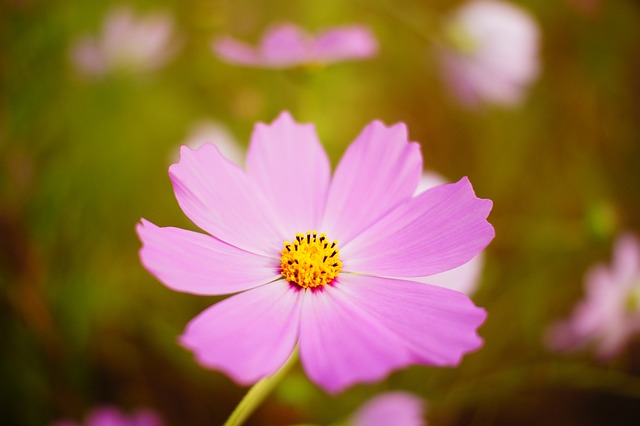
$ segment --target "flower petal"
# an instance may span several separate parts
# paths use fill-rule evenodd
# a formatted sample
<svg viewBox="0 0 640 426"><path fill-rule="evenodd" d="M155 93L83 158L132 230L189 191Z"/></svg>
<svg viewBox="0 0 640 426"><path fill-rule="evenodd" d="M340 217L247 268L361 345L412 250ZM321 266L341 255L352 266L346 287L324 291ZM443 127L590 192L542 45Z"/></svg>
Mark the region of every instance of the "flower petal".
<svg viewBox="0 0 640 426"><path fill-rule="evenodd" d="M285 67L294 66L306 63L308 60L310 36L301 28L292 24L284 23L272 27L265 33L260 44L259 51L261 55L262 64L266 66L279 67Z"/></svg>
<svg viewBox="0 0 640 426"><path fill-rule="evenodd" d="M220 295L238 292L264 284L278 278L279 260L265 257L241 250L210 236L177 228L166 227L161 228L143 219L136 229L143 246L140 250L140 257L143 264L153 275L170 288L179 291L204 295Z"/></svg>
<svg viewBox="0 0 640 426"><path fill-rule="evenodd" d="M325 286L319 291L305 291L300 331L300 347L301 361L310 379L331 393L339 392L356 383L377 381L387 375L392 370L410 365L412 360L412 355L397 336L381 324L370 312L360 309L353 301L351 295L344 290L344 286L338 283L332 286Z"/></svg>
<svg viewBox="0 0 640 426"><path fill-rule="evenodd" d="M475 306L467 296L452 290L415 282L343 273L339 282L332 286L325 286L322 291L306 292L303 309L300 336L301 359L307 373L312 380L331 392L337 392L355 383L379 380L393 370L415 363L430 365L453 366L458 364L464 354L480 347L483 343L476 333L476 328L484 321L486 314L484 310Z"/></svg>
<svg viewBox="0 0 640 426"><path fill-rule="evenodd" d="M369 29L363 26L356 25L334 28L319 34L312 46L313 51L310 56L317 61L326 63L352 59L368 58L376 54L377 48L377 43L374 36Z"/></svg>
<svg viewBox="0 0 640 426"><path fill-rule="evenodd" d="M481 347L482 339L476 334L476 329L486 318L485 310L476 306L466 295L446 288L410 281L351 274L345 274L342 279L345 290L352 302L368 312L390 330L402 339L420 363L431 365L452 366L459 364L463 355Z"/></svg>
<svg viewBox="0 0 640 426"><path fill-rule="evenodd" d="M426 191L402 205L376 223L348 244L341 248L341 257L345 271L387 276L420 277L443 272L466 263L478 254L494 237L494 229L486 220L492 205L492 201L477 198L467 178L463 178L458 183L438 186Z"/></svg>
<svg viewBox="0 0 640 426"><path fill-rule="evenodd" d="M412 281L422 282L447 288L469 295L474 293L479 284L484 263L484 255L481 253L468 262L462 265L447 271L425 277L419 277L411 278Z"/></svg>
<svg viewBox="0 0 640 426"><path fill-rule="evenodd" d="M329 161L312 124L297 124L288 112L284 112L270 125L258 123L253 133L247 159L247 172L260 190L272 203L280 219L287 227L288 238L293 238L297 232L304 232L317 229L323 212L331 173Z"/></svg>
<svg viewBox="0 0 640 426"><path fill-rule="evenodd" d="M224 371L237 382L244 385L253 383L264 377L272 374L284 364L294 349L298 336L302 292L296 290L283 279L275 282L235 295L216 304L204 311L190 322L180 339L182 345L193 351L199 363L203 366Z"/></svg>
<svg viewBox="0 0 640 426"><path fill-rule="evenodd" d="M626 233L618 237L614 246L614 252L611 269L612 280L617 281L617 285L630 291L636 282L637 277L640 276L640 241L631 233Z"/></svg>
<svg viewBox="0 0 640 426"><path fill-rule="evenodd" d="M397 205L411 197L418 184L422 165L419 145L408 141L406 128L403 123L388 127L380 122L375 121L367 126L347 150L337 168L330 187L322 229L330 239L339 239L341 244L345 244Z"/></svg>
<svg viewBox="0 0 640 426"><path fill-rule="evenodd" d="M290 237L283 232L271 205L244 172L236 165L225 159L214 145L206 144L193 151L184 145L181 149L181 157L179 163L172 165L169 170L176 197L183 211L196 225L223 241L248 251L261 254L271 255L280 251L282 242Z"/></svg>
<svg viewBox="0 0 640 426"><path fill-rule="evenodd" d="M407 392L395 391L397 392L389 392L378 395L365 403L352 415L350 424L353 426L422 426L427 423L423 420L425 402L417 396Z"/></svg>
<svg viewBox="0 0 640 426"><path fill-rule="evenodd" d="M213 41L212 49L221 59L228 63L243 65L255 65L260 63L260 59L254 47L244 42L240 41L228 36L220 36Z"/></svg>

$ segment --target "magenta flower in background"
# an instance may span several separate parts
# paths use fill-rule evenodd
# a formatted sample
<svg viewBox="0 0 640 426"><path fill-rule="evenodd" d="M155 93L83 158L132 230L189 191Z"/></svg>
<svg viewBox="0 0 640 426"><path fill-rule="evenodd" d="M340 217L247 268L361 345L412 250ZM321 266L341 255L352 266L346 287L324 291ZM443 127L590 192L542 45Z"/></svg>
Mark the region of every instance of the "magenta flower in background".
<svg viewBox="0 0 640 426"><path fill-rule="evenodd" d="M636 237L627 233L616 240L611 268L599 263L588 271L585 282L586 296L574 309L571 317L552 326L546 336L546 343L552 349L558 351L568 351L580 349L590 345L601 359L608 359L618 354L632 336L640 332L640 243Z"/></svg>
<svg viewBox="0 0 640 426"><path fill-rule="evenodd" d="M453 269L426 277L413 278L413 280L439 286L444 287L464 293L471 296L477 288L480 281L484 264L484 254L480 253L470 261ZM425 190L448 183L443 177L434 172L424 172L414 195L418 195Z"/></svg>
<svg viewBox="0 0 640 426"><path fill-rule="evenodd" d="M268 29L258 47L254 47L246 43L227 36L218 37L214 40L213 49L224 61L238 65L274 68L285 68L311 64L328 64L341 61L365 59L374 56L377 51L377 42L369 29L360 25L347 26L333 28L312 36L298 26L291 24L281 24Z"/></svg>
<svg viewBox="0 0 640 426"><path fill-rule="evenodd" d="M169 15L162 13L157 13L142 17L136 17L133 11L127 7L118 7L110 12L105 19L101 33L98 37L84 36L75 43L72 49L72 60L77 69L87 76L98 77L114 71L122 71L142 73L157 69L166 64L174 55L177 49L177 43L174 38L173 21Z"/></svg>
<svg viewBox="0 0 640 426"><path fill-rule="evenodd" d="M460 266L478 255L495 235L486 219L493 203L476 197L467 178L414 195L422 170L419 145L408 141L405 125L386 126L376 120L367 126L347 150L332 177L328 158L311 124L298 124L285 112L270 125L257 123L251 139L245 170L224 158L212 144L193 151L183 146L180 162L171 166L169 172L179 204L187 216L210 235L174 228L161 228L143 219L136 229L143 244L140 253L143 266L173 290L205 295L237 294L210 307L190 322L180 340L205 367L222 370L240 384L250 384L279 370L298 345L302 365L310 379L330 392L338 392L355 383L377 381L393 370L416 364L455 367L465 353L478 349L483 343L475 331L487 315L462 293L414 281L414 277L430 276Z"/></svg>
<svg viewBox="0 0 640 426"><path fill-rule="evenodd" d="M407 392L396 391L381 394L368 401L353 414L350 420L349 424L353 426L424 426L428 423L424 420L424 404L423 400L416 396Z"/></svg>
<svg viewBox="0 0 640 426"><path fill-rule="evenodd" d="M525 97L528 87L539 75L539 27L527 11L508 3L492 0L476 0L464 5L449 18L444 29L444 43L439 50L439 56L443 77L456 97L463 103L469 106L478 106L484 103L491 103L506 106L514 106L522 102Z"/></svg>
<svg viewBox="0 0 640 426"><path fill-rule="evenodd" d="M162 426L163 423L159 416L153 411L148 409L142 409L130 415L123 414L120 410L115 407L109 406L103 406L96 408L89 412L83 423L78 423L66 420L53 423L52 426L142 426Z"/></svg>

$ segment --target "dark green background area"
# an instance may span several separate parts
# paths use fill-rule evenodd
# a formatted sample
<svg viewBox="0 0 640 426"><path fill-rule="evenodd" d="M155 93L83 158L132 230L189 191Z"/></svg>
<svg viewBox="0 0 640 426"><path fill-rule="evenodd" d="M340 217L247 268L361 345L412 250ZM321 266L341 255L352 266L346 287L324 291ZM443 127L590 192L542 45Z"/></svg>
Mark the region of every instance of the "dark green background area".
<svg viewBox="0 0 640 426"><path fill-rule="evenodd" d="M256 121L272 121L281 110L289 110L297 120L313 122L334 164L365 124L374 119L407 123L411 139L421 142L425 166L453 181L468 175L479 197L494 200L491 221L497 236L488 248L482 284L472 299L490 313L480 331L486 345L453 369L414 367L394 373L382 383L356 386L334 398L311 384L299 368L293 371L248 424L331 423L343 418L370 397L385 390L406 389L428 400L428 420L435 425L637 424L640 414L640 345L634 341L619 357L607 363L597 362L589 351L564 356L547 352L541 337L552 322L569 314L573 304L583 296L583 274L592 263L610 260L612 243L621 231L640 232L640 6L633 0L604 1L594 13L579 12L569 0L521 1L542 27L542 72L521 108L468 110L458 105L441 81L429 37L455 4L447 1L336 0L288 1L132 1L139 13L162 9L174 15L184 46L167 66L149 75L113 74L97 82L81 78L69 60L69 47L81 33L97 34L104 16L115 3L24 0L0 0L0 423L10 425L42 425L61 418L80 419L93 405L114 404L126 411L145 406L156 409L170 425L220 425L245 392L222 374L202 369L176 341L186 322L218 299L171 292L140 266L134 225L142 216L160 225L195 229L177 206L166 170L194 122L209 118L225 124L244 148ZM235 67L219 61L210 50L212 36L227 33L254 42L270 23L291 20L312 31L350 22L368 24L379 39L380 51L375 59L310 69L274 70Z"/></svg>

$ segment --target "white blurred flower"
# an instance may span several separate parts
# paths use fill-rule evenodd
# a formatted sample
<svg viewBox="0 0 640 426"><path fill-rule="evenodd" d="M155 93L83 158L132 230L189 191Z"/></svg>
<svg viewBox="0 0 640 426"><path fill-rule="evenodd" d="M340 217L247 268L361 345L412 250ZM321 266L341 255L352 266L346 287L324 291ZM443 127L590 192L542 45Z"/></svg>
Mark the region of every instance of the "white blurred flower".
<svg viewBox="0 0 640 426"><path fill-rule="evenodd" d="M88 76L99 77L114 71L121 71L143 73L152 71L164 65L174 56L178 44L174 38L174 28L172 18L166 13L157 13L138 18L129 7L118 7L110 12L105 19L99 37L83 36L73 44L71 55L73 63L79 71Z"/></svg>
<svg viewBox="0 0 640 426"><path fill-rule="evenodd" d="M448 288L470 295L474 293L480 281L481 276L484 264L484 256L482 251L480 254L468 262L458 267L445 272L425 277L412 278L413 281L417 281ZM443 177L434 172L424 172L415 194L417 194L436 186L448 183Z"/></svg>
<svg viewBox="0 0 640 426"><path fill-rule="evenodd" d="M215 144L224 157L242 167L244 161L245 153L227 127L221 123L213 120L204 120L195 123L191 126L187 136L181 144L189 147L194 150L207 143ZM177 151L171 155L171 163L179 161L179 153Z"/></svg>
<svg viewBox="0 0 640 426"><path fill-rule="evenodd" d="M381 394L368 401L362 406L351 416L349 424L353 426L423 426L427 424L424 418L424 413L425 405L423 400L416 396L407 392L402 392L398 391Z"/></svg>
<svg viewBox="0 0 640 426"><path fill-rule="evenodd" d="M586 297L576 305L570 318L552 326L545 337L547 345L554 351L568 351L580 349L586 346L592 346L601 359L608 359L618 354L632 336L640 332L640 243L636 237L630 234L626 234L618 238L615 244L612 265L608 267L600 263L588 271L585 281Z"/></svg>
<svg viewBox="0 0 640 426"><path fill-rule="evenodd" d="M486 102L506 106L515 106L524 99L528 87L539 74L539 28L528 12L511 4L495 0L476 0L462 6L446 22L444 32L444 42L438 51L443 77L457 98L466 105L476 107Z"/></svg>

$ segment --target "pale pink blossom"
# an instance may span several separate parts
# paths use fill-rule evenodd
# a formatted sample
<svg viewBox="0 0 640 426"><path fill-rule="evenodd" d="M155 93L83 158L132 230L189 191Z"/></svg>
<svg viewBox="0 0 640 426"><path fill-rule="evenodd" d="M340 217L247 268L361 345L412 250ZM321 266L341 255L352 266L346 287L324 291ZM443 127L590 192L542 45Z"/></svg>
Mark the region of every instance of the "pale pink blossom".
<svg viewBox="0 0 640 426"><path fill-rule="evenodd" d="M88 413L83 423L78 423L66 420L55 422L50 426L162 426L163 422L159 416L153 411L148 409L141 409L129 415L121 412L118 408L111 406L104 406L95 408Z"/></svg>
<svg viewBox="0 0 640 426"><path fill-rule="evenodd" d="M166 13L156 13L141 17L137 17L129 7L119 7L112 10L105 19L99 36L84 36L75 42L72 49L72 60L77 69L85 75L93 77L99 77L114 71L145 73L159 68L166 64L175 54L177 47L175 38L172 18Z"/></svg>
<svg viewBox="0 0 640 426"><path fill-rule="evenodd" d="M506 106L514 106L522 102L526 95L528 87L539 75L539 27L527 11L510 3L494 0L475 0L464 5L448 19L444 28L444 43L439 49L439 55L443 77L459 100L469 106L478 106L484 103L491 103Z"/></svg>
<svg viewBox="0 0 640 426"><path fill-rule="evenodd" d="M215 39L213 45L213 49L221 59L232 64L250 66L274 68L285 68L311 64L326 64L349 60L365 59L374 56L377 51L377 43L371 31L364 26L356 25L333 28L319 33L315 36L311 35L301 28L292 24L281 24L268 29L257 48L229 36L222 36Z"/></svg>
<svg viewBox="0 0 640 426"><path fill-rule="evenodd" d="M608 359L620 353L629 339L640 332L640 243L636 237L630 234L626 234L617 239L615 244L612 263L610 268L603 264L596 265L588 271L585 281L585 298L576 305L570 318L558 323L551 327L546 337L549 348L559 351L568 351L580 349L588 346L593 348L598 356L603 359Z"/></svg>
<svg viewBox="0 0 640 426"><path fill-rule="evenodd" d="M144 219L136 228L143 245L139 253L144 267L173 290L205 295L235 294L205 310L190 322L180 340L205 367L222 370L241 384L250 384L277 371L298 346L302 365L311 380L331 392L339 392L354 383L378 381L394 370L412 365L456 366L465 354L483 345L476 331L487 315L462 293L412 280L460 267L479 254L494 236L493 227L485 220L493 203L476 197L467 178L414 195L422 170L419 144L409 142L404 124L388 127L376 120L367 126L346 151L332 176L329 160L311 124L298 124L285 112L270 125L258 123L253 132L244 169L223 157L214 145L204 145L195 151L183 146L180 162L171 166L169 172L178 202L187 216L208 234L173 228L161 228Z"/></svg>
<svg viewBox="0 0 640 426"><path fill-rule="evenodd" d="M367 402L354 413L351 418L349 425L354 426L424 426L428 423L424 420L424 411L425 405L423 400L415 395L407 392L396 391L378 395Z"/></svg>

